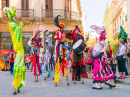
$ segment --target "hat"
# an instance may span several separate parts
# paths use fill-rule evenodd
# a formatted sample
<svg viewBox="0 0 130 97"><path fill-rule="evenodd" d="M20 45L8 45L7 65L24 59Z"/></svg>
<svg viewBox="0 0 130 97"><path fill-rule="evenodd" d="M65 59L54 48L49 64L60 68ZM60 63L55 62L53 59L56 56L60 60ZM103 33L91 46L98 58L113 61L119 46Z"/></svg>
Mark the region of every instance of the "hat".
<svg viewBox="0 0 130 97"><path fill-rule="evenodd" d="M101 34L103 33L101 32L105 32L106 34L106 31L104 27L102 27L102 28L95 25L91 25L91 27L89 28L95 29L96 33Z"/></svg>
<svg viewBox="0 0 130 97"><path fill-rule="evenodd" d="M45 32L47 36L47 37L51 38L52 37L52 33L51 35L47 29Z"/></svg>
<svg viewBox="0 0 130 97"><path fill-rule="evenodd" d="M123 32L124 30L122 26L120 26L120 32Z"/></svg>
<svg viewBox="0 0 130 97"><path fill-rule="evenodd" d="M58 17L62 15L58 15L55 19L54 21L56 26L60 28L64 28L66 25L63 23L59 23L58 18Z"/></svg>

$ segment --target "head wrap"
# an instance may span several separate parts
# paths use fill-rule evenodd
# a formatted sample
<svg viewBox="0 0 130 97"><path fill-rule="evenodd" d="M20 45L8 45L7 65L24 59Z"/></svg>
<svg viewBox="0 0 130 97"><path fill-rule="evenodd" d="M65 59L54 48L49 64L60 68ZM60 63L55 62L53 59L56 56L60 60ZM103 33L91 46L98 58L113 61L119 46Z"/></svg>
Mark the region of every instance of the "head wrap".
<svg viewBox="0 0 130 97"><path fill-rule="evenodd" d="M74 31L73 29L73 33L78 30L81 34L80 28L79 30L78 25L76 25Z"/></svg>
<svg viewBox="0 0 130 97"><path fill-rule="evenodd" d="M58 15L55 19L54 21L56 26L60 28L64 28L66 25L63 23L59 23L58 18L60 15Z"/></svg>

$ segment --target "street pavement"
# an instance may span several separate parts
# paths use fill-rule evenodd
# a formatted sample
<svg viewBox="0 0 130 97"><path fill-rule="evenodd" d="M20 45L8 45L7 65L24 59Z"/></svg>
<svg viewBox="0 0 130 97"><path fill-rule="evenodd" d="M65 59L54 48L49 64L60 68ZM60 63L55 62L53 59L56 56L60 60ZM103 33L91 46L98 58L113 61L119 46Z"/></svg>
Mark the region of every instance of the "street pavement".
<svg viewBox="0 0 130 97"><path fill-rule="evenodd" d="M79 81L75 84L74 85L72 80L71 82L71 76L69 77L70 85L71 86L67 86L66 78L64 77L62 77L62 82L57 84L59 85L56 88L55 85L54 80L52 80L52 77L45 80L44 79L41 74L39 77L39 82L34 82L34 77L31 71L26 72L26 78L27 84L24 88L23 86L20 91L22 93L15 95L13 95L14 88L13 87L11 84L12 84L13 78L10 74L9 72L0 71L0 97L13 97L17 96L18 97L130 97L130 85L126 85L117 83L116 85L117 87L113 89L109 89L109 87L105 85L103 86L103 90L93 90L92 87L92 79L85 79L85 84L82 84L81 81Z"/></svg>

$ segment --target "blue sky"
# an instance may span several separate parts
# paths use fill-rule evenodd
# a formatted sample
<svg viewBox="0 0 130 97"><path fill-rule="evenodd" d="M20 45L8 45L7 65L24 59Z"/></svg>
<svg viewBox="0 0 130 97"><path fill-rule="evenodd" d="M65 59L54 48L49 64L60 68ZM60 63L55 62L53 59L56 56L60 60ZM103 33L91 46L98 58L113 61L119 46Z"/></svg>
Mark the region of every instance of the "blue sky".
<svg viewBox="0 0 130 97"><path fill-rule="evenodd" d="M93 31L92 30L90 27L91 25L104 26L102 25L103 21L103 18L104 20L103 16L107 3L112 1L114 0L80 0L81 2L81 7L82 11L84 11L85 12L87 17L86 21L86 25L85 32Z"/></svg>

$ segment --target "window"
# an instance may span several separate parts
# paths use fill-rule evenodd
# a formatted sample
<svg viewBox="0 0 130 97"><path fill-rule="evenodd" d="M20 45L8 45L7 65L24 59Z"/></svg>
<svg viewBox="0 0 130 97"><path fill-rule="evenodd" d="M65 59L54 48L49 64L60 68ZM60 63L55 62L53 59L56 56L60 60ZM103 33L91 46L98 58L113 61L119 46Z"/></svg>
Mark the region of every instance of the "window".
<svg viewBox="0 0 130 97"><path fill-rule="evenodd" d="M127 20L127 14L125 17L125 23Z"/></svg>
<svg viewBox="0 0 130 97"><path fill-rule="evenodd" d="M46 9L48 9L48 5L46 5Z"/></svg>
<svg viewBox="0 0 130 97"><path fill-rule="evenodd" d="M22 4L21 2L22 6L21 5L22 9L27 9L25 10L29 9L29 0L21 0Z"/></svg>
<svg viewBox="0 0 130 97"><path fill-rule="evenodd" d="M124 18L122 21L122 26L124 23Z"/></svg>

